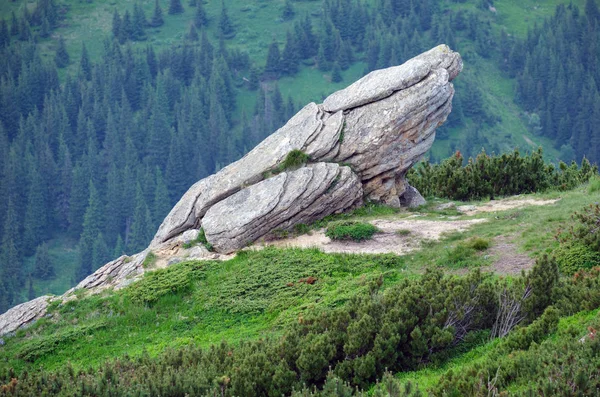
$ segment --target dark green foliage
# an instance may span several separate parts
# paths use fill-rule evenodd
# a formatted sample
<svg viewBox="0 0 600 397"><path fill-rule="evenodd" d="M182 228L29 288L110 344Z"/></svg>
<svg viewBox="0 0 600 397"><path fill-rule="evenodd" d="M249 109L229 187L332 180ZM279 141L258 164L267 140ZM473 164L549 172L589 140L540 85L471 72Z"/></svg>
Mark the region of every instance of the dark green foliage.
<svg viewBox="0 0 600 397"><path fill-rule="evenodd" d="M67 51L65 42L63 37L61 36L59 37L58 46L55 55L54 60L58 68L63 68L69 65L70 59L69 55Z"/></svg>
<svg viewBox="0 0 600 397"><path fill-rule="evenodd" d="M161 8L158 0L155 0L155 4L152 16L149 25L153 27L159 27L163 25L164 24L163 13L162 8Z"/></svg>
<svg viewBox="0 0 600 397"><path fill-rule="evenodd" d="M273 41L269 47L265 69L265 75L271 78L276 78L280 71L280 63L281 57L278 44L276 41Z"/></svg>
<svg viewBox="0 0 600 397"><path fill-rule="evenodd" d="M590 205L582 210L573 214L571 224L564 230L558 232L556 237L560 244L558 249L554 253L561 270L564 274L571 275L582 269L590 269L596 266L600 266L600 234L597 227L600 223L600 204L596 203Z"/></svg>
<svg viewBox="0 0 600 397"><path fill-rule="evenodd" d="M334 83L338 83L342 81L343 79L341 74L341 70L340 65L336 62L333 67L331 78L331 81Z"/></svg>
<svg viewBox="0 0 600 397"><path fill-rule="evenodd" d="M181 5L181 0L169 0L169 5L168 14L170 15L183 13L184 11L182 4Z"/></svg>
<svg viewBox="0 0 600 397"><path fill-rule="evenodd" d="M195 240L188 243L183 244L184 248L188 249L192 247L197 244L202 244L209 251L213 251L213 247L212 246L208 241L204 231L201 227Z"/></svg>
<svg viewBox="0 0 600 397"><path fill-rule="evenodd" d="M44 280L52 279L55 275L55 270L50 258L48 250L48 245L44 243L37 247L35 257L34 277Z"/></svg>
<svg viewBox="0 0 600 397"><path fill-rule="evenodd" d="M378 230L376 227L369 223L358 222L354 221L344 221L336 223L329 226L326 231L326 236L334 240L353 240L358 242L371 239Z"/></svg>
<svg viewBox="0 0 600 397"><path fill-rule="evenodd" d="M197 29L200 29L204 27L208 22L208 18L206 12L202 3L202 1L200 1L197 6L194 17L194 23Z"/></svg>
<svg viewBox="0 0 600 397"><path fill-rule="evenodd" d="M288 153L285 159L279 167L280 172L287 170L293 170L298 168L302 166L307 163L310 159L308 155L303 152L299 150L293 150Z"/></svg>
<svg viewBox="0 0 600 397"><path fill-rule="evenodd" d="M224 0L222 0L222 7L219 22L219 30L221 34L222 34L224 38L232 38L235 34L235 30L232 22L228 14L225 4Z"/></svg>
<svg viewBox="0 0 600 397"><path fill-rule="evenodd" d="M541 148L535 152L522 156L517 149L511 154L491 156L483 152L474 159L470 158L465 166L463 157L459 151L453 156L440 164L433 165L427 162L423 163L409 171L408 178L413 186L417 188L424 196L429 197L433 196L459 200L469 200L495 197L543 191L550 189L567 190L586 182L593 176L599 174L596 166L592 167L586 159L579 168L575 162L570 167L561 162L558 168L544 162Z"/></svg>
<svg viewBox="0 0 600 397"><path fill-rule="evenodd" d="M283 7L281 16L284 21L290 20L294 18L295 14L295 11L291 1L290 0L286 0Z"/></svg>
<svg viewBox="0 0 600 397"><path fill-rule="evenodd" d="M585 156L596 164L600 159L598 126L600 122L600 92L597 84L600 55L596 44L600 36L600 26L598 22L598 8L596 0L587 0L585 6L585 16L575 5L560 4L551 19L529 31L527 39L515 41L509 57L509 72L517 77L517 98L527 111L534 113L541 120L540 128L543 135L553 140L557 148L568 144L574 151L577 159Z"/></svg>
<svg viewBox="0 0 600 397"><path fill-rule="evenodd" d="M103 210L99 195L94 185L90 182L88 205L85 214L83 224L83 229L79 243L79 268L78 277L80 280L86 277L95 270L93 264L94 244L103 227L102 223L103 215Z"/></svg>
<svg viewBox="0 0 600 397"><path fill-rule="evenodd" d="M144 278L127 289L127 293L133 302L145 304L153 304L165 295L179 293L191 288L193 280L202 268L202 265L189 263L183 263L174 265L165 269L161 269L146 274Z"/></svg>

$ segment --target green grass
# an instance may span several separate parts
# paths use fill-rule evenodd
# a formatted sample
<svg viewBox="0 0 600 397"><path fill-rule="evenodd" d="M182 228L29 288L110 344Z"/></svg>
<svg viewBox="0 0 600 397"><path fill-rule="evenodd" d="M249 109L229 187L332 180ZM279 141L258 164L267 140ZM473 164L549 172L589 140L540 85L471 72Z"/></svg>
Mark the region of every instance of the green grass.
<svg viewBox="0 0 600 397"><path fill-rule="evenodd" d="M224 262L212 261L180 263L163 270L149 273L140 281L125 289L115 292L108 290L99 295L80 294L80 299L53 305L50 317L44 318L28 329L18 331L16 336L5 338L6 344L0 348L0 368L13 367L18 371L38 368L55 369L70 361L74 367L96 366L106 359L127 355L136 356L146 351L151 355L157 355L169 347L177 347L192 343L205 346L225 340L236 345L240 340L279 335L283 326L295 321L305 313L342 305L383 274L384 289L403 279L417 277L428 267L439 267L453 271L490 264L493 259L484 254L487 244L492 245L496 236L511 236L520 249L534 256L547 252L556 246L554 235L557 229L568 220L572 212L600 199L600 193L589 195L587 185L573 191L523 196L544 199L562 197L557 204L493 213L486 213L460 219L487 218L487 222L474 225L464 233L453 233L438 241L425 242L422 249L402 256L326 254L314 249L281 249L269 248L259 251L242 251L236 258ZM376 218L399 219L415 216L415 212L398 212L388 207L369 205L345 217L347 221ZM494 347L494 343L481 345L476 339L467 352L462 350L453 352L452 365L466 364ZM416 378L421 386L434 381L448 367L428 368L417 374L403 376ZM449 218L425 207L417 219L443 220ZM302 281L310 278L316 279L312 284Z"/></svg>
<svg viewBox="0 0 600 397"><path fill-rule="evenodd" d="M164 270L148 273L142 280L119 292L85 297L56 306L51 318L45 318L29 329L18 332L16 337L6 339L6 345L0 348L0 368L7 366L19 369L43 367L49 369L59 367L69 361L76 366L98 365L102 360L124 354L135 355L147 350L151 354L156 354L168 347L175 347L190 343L207 345L225 340L235 343L241 339L256 338L267 332L276 334L282 325L296 320L298 316L317 307L334 307L344 303L372 280L384 274L387 283L392 283L404 277L402 261L394 255L362 256L357 255L325 254L316 250L266 250L242 252L234 259L224 262L213 261L176 264ZM312 285L301 281L310 277L317 279Z"/></svg>

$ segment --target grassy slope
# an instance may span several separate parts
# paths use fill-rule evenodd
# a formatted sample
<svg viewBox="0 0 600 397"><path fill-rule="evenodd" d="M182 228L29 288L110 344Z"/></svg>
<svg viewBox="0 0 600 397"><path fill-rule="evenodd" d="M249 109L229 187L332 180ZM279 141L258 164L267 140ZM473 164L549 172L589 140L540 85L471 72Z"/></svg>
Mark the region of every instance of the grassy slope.
<svg viewBox="0 0 600 397"><path fill-rule="evenodd" d="M282 325L297 320L302 313L342 304L360 288L366 288L367 283L383 274L386 285L390 285L405 277L416 277L428 266L437 266L454 271L490 264L493 259L488 255L456 250L460 243L473 237L481 237L491 240L497 235L513 236L520 249L533 255L550 250L555 244L553 234L567 220L573 211L600 199L600 192L589 194L586 186L570 192L532 195L536 198L562 198L556 205L475 215L489 220L485 223L477 225L463 234L451 234L441 241L424 243L424 249L402 256L330 255L314 250L268 250L245 253L227 262L204 262L195 264L196 273L191 289L165 295L152 305L136 303L127 290L67 302L52 311L52 317L42 320L30 329L19 331L15 337L5 339L6 344L0 347L0 366L11 366L19 369L43 367L47 369L56 368L69 361L75 366L93 366L105 359L127 354L136 356L146 350L153 356L166 348L192 343L207 345L224 340L234 343L242 339L277 335ZM395 213L383 207L361 211L345 218L404 218L415 214L408 212ZM446 219L457 214L430 209L437 203L432 202L419 219ZM312 286L298 281L310 276L318 279ZM482 352L476 350L459 360L457 365ZM430 371L409 376L417 378L429 377ZM438 376L444 368L431 370L431 376ZM170 271L176 272L188 265L175 265Z"/></svg>

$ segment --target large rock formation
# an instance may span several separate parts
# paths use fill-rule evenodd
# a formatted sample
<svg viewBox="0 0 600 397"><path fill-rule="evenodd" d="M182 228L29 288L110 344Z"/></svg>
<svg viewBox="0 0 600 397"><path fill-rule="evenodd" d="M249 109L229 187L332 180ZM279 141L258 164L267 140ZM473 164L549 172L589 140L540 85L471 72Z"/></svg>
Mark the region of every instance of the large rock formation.
<svg viewBox="0 0 600 397"><path fill-rule="evenodd" d="M195 184L185 194L162 223L151 244L151 249L189 229L203 228L209 242L220 252L232 252L276 229L288 229L301 222L310 222L331 213L343 211L359 203L360 197L400 207L402 197L408 186L405 180L406 173L431 146L435 137L435 129L445 121L451 110L451 102L454 91L451 81L463 69L460 55L443 44L412 59L400 66L374 71L345 89L332 94L320 105L310 103L301 110L284 126L262 142L243 158ZM330 194L320 198L318 203L312 203L310 196L299 191L309 185L301 180L319 169L331 168L334 163L347 165L351 169L342 172L346 178L360 183L343 184L343 188L353 192L350 200L339 201L339 197L347 197L346 193ZM304 152L310 160L306 166L310 169L281 174L272 181L263 179L283 164L287 155L295 149Z"/></svg>
<svg viewBox="0 0 600 397"><path fill-rule="evenodd" d="M288 230L301 223L309 223L331 214L345 211L361 204L364 199L395 205L417 206L425 203L419 193L405 181L405 174L433 144L436 128L444 122L450 112L454 90L451 82L462 69L461 56L443 44L398 66L372 72L343 90L333 93L320 105L309 103L285 124L241 159L193 185L165 218L148 249L131 257L124 256L108 263L64 295L62 299L72 299L75 288L96 291L109 287L122 288L144 273L146 256L152 250L154 260L166 266L178 260L215 257L235 251L278 230ZM11 332L43 316L51 298L42 297L18 306L0 316L0 335ZM202 246L189 247L188 243L196 239L200 228L204 230L206 238L217 252L211 254ZM302 161L290 164L290 153Z"/></svg>

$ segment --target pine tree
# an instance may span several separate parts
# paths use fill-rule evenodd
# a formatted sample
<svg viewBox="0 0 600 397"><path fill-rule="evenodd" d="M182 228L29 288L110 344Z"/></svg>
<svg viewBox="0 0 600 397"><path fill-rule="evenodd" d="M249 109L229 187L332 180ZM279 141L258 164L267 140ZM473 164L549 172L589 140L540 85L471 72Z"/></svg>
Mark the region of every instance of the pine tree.
<svg viewBox="0 0 600 397"><path fill-rule="evenodd" d="M138 3L134 3L134 7L132 25L132 40L137 41L143 41L147 39L147 34L146 36L145 28L148 24L147 20L142 7Z"/></svg>
<svg viewBox="0 0 600 397"><path fill-rule="evenodd" d="M134 29L130 14L127 9L122 19L119 40L120 43L123 44L127 41L133 39L133 33Z"/></svg>
<svg viewBox="0 0 600 397"><path fill-rule="evenodd" d="M57 67L59 68L63 68L67 66L68 66L70 59L66 46L64 39L61 35L58 42L58 47L56 51L54 59Z"/></svg>
<svg viewBox="0 0 600 397"><path fill-rule="evenodd" d="M293 6L290 0L286 0L284 6L282 10L282 18L285 22L286 21L293 19L295 15L295 11Z"/></svg>
<svg viewBox="0 0 600 397"><path fill-rule="evenodd" d="M103 210L101 201L98 193L93 183L89 181L89 196L88 205L85 214L83 224L83 231L80 238L79 245L79 265L78 278L81 280L93 272L93 248L95 240L102 229Z"/></svg>
<svg viewBox="0 0 600 397"><path fill-rule="evenodd" d="M113 258L118 258L121 256L125 254L124 242L120 234L119 234L117 238L115 246L113 252Z"/></svg>
<svg viewBox="0 0 600 397"><path fill-rule="evenodd" d="M12 291L19 289L23 284L24 280L22 272L22 265L20 253L17 244L19 240L19 234L18 227L19 223L13 202L10 198L6 209L5 222L2 236L2 244L0 247L0 263L2 266L0 276L5 283L5 286ZM8 303L13 303L12 300Z"/></svg>
<svg viewBox="0 0 600 397"><path fill-rule="evenodd" d="M190 27L189 31L186 37L189 40L193 42L197 42L199 40L199 36L195 26L195 24L191 24Z"/></svg>
<svg viewBox="0 0 600 397"><path fill-rule="evenodd" d="M194 19L194 23L197 29L201 29L207 25L208 20L202 1L200 1L197 6L195 13Z"/></svg>
<svg viewBox="0 0 600 397"><path fill-rule="evenodd" d="M10 43L10 34L6 20L2 19L0 22L0 49L7 47Z"/></svg>
<svg viewBox="0 0 600 397"><path fill-rule="evenodd" d="M112 23L112 27L111 30L114 38L120 39L121 35L122 25L122 20L117 10L115 9L113 13Z"/></svg>
<svg viewBox="0 0 600 397"><path fill-rule="evenodd" d="M158 227L160 223L166 216L169 212L172 206L169 196L168 190L161 172L157 166L156 171L156 176L154 197L153 204L153 214L152 212L155 227Z"/></svg>
<svg viewBox="0 0 600 397"><path fill-rule="evenodd" d="M35 299L36 296L35 291L33 287L33 281L31 277L32 276L29 276L28 281L28 299L31 300Z"/></svg>
<svg viewBox="0 0 600 397"><path fill-rule="evenodd" d="M35 258L34 277L43 280L49 280L55 277L55 270L50 258L48 247L47 243L43 243L36 248Z"/></svg>
<svg viewBox="0 0 600 397"><path fill-rule="evenodd" d="M170 0L168 12L169 15L180 14L184 12L184 10L180 0Z"/></svg>
<svg viewBox="0 0 600 397"><path fill-rule="evenodd" d="M26 254L31 254L37 245L47 237L48 220L47 213L49 212L45 202L43 190L43 182L39 172L35 167L31 172L31 182L28 194L28 199L24 225L23 247Z"/></svg>
<svg viewBox="0 0 600 397"><path fill-rule="evenodd" d="M331 81L334 83L338 83L342 81L343 79L341 73L341 69L338 63L336 62L334 65L332 72Z"/></svg>
<svg viewBox="0 0 600 397"><path fill-rule="evenodd" d="M150 22L150 26L154 27L158 27L163 25L164 24L163 13L162 8L161 8L158 0L155 0L155 5L152 17Z"/></svg>
<svg viewBox="0 0 600 397"><path fill-rule="evenodd" d="M191 7L196 7L198 5L198 1L196 0L189 0L188 5Z"/></svg>
<svg viewBox="0 0 600 397"><path fill-rule="evenodd" d="M266 63L265 70L265 74L270 77L276 78L280 71L280 57L281 59L278 43L274 40L269 47Z"/></svg>
<svg viewBox="0 0 600 397"><path fill-rule="evenodd" d="M128 248L128 252L133 253L143 250L147 245L152 237L152 222L150 212L147 206L142 189L138 182L136 190L136 205L131 228L131 237L127 244Z"/></svg>
<svg viewBox="0 0 600 397"><path fill-rule="evenodd" d="M44 18L40 30L40 37L45 38L46 38L50 37L51 31L50 23L49 22L47 18ZM0 42L0 48L2 47L1 43L1 39Z"/></svg>
<svg viewBox="0 0 600 397"><path fill-rule="evenodd" d="M82 52L79 65L79 70L84 79L88 81L91 80L92 74L92 66L89 57L87 49L84 43L82 47Z"/></svg>
<svg viewBox="0 0 600 397"><path fill-rule="evenodd" d="M92 254L92 270L94 271L107 263L111 259L110 256L107 245L105 241L102 233L98 233L93 243Z"/></svg>
<svg viewBox="0 0 600 397"><path fill-rule="evenodd" d="M224 0L222 0L222 6L219 23L219 30L223 37L227 38L231 38L235 35L235 31L232 23L230 19L225 5Z"/></svg>

